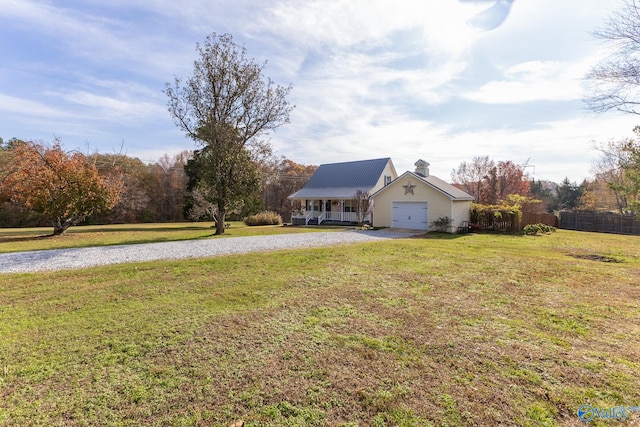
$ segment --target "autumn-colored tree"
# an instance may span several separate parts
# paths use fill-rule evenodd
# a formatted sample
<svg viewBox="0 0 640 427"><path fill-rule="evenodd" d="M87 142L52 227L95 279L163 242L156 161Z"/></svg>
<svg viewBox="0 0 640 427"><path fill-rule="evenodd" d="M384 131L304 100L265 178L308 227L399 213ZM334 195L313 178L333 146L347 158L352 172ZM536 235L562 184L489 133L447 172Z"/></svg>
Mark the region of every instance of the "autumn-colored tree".
<svg viewBox="0 0 640 427"><path fill-rule="evenodd" d="M59 141L55 140L51 146L33 142L20 143L14 148L10 167L4 183L11 199L18 201L49 219L54 229L52 234L57 235L63 234L69 227L77 224L93 213L112 208L117 202L122 189L122 183L116 175L100 176L97 167L82 154L77 152L66 152L62 149Z"/></svg>
<svg viewBox="0 0 640 427"><path fill-rule="evenodd" d="M171 157L165 153L157 162L150 164L144 163L139 159L120 154L95 154L90 156L91 162L95 163L101 176L111 173L115 168L123 183L123 191L117 204L107 212L92 215L88 221L103 223L167 222L180 221L184 220L183 210L186 187L186 177L184 171L184 165L192 153L186 150Z"/></svg>
<svg viewBox="0 0 640 427"><path fill-rule="evenodd" d="M187 178L184 168L188 160L193 157L193 152L185 150L171 157L165 154L155 163L149 166L149 172L151 176L153 184L149 187L148 192L150 198L149 207L151 208L149 213L155 221L165 221L172 222L184 220L184 212L185 196L187 189Z"/></svg>
<svg viewBox="0 0 640 427"><path fill-rule="evenodd" d="M515 164L511 161L499 161L497 166L498 172L498 179L499 185L498 200L505 200L508 195L513 195L528 196L530 189L529 180L526 178L523 166Z"/></svg>
<svg viewBox="0 0 640 427"><path fill-rule="evenodd" d="M496 164L489 156L478 156L473 158L471 162L462 162L457 169L453 169L452 176L454 184L473 196L478 204L495 205L506 200L508 196L514 194L524 196L529 194L529 183L524 172L523 166L517 165L511 161L500 161Z"/></svg>
<svg viewBox="0 0 640 427"><path fill-rule="evenodd" d="M595 211L615 211L619 210L618 199L606 180L603 176L597 174L594 179L587 182L583 192L579 200L579 208L584 210Z"/></svg>
<svg viewBox="0 0 640 427"><path fill-rule="evenodd" d="M640 211L640 142L636 139L625 139L618 141L612 141L602 144L596 144L596 148L600 151L601 156L593 162L593 170L597 176L606 181L609 187L615 195L617 207L621 213L628 212L636 212ZM640 137L640 127L635 127L634 132Z"/></svg>
<svg viewBox="0 0 640 427"><path fill-rule="evenodd" d="M318 167L314 165L307 165L299 164L286 158L282 158L272 166L270 171L267 175L267 180L263 188L265 210L277 212L283 218L287 219L291 217L292 209L299 209L301 206L293 206L288 199L290 195L301 189L313 174Z"/></svg>
<svg viewBox="0 0 640 427"><path fill-rule="evenodd" d="M33 227L41 225L41 220L40 215L22 204L10 199L9 189L5 183L6 178L8 175L12 161L14 147L23 142L16 138L12 138L8 140L3 140L0 137L0 227Z"/></svg>
<svg viewBox="0 0 640 427"><path fill-rule="evenodd" d="M6 141L0 138L0 182L4 182L10 172L11 168L10 167L13 161L14 148L25 142L12 137L10 140ZM0 203L7 201L9 198L9 188L5 185L0 186Z"/></svg>
<svg viewBox="0 0 640 427"><path fill-rule="evenodd" d="M93 223L130 223L143 222L148 219L148 213L154 210L149 206L151 198L150 190L156 186L148 165L144 163L139 159L130 157L123 154L105 154L97 153L90 156L90 162L96 165L100 175L105 176L110 174L117 173L123 185L121 194L117 203L111 210L95 213L87 220Z"/></svg>

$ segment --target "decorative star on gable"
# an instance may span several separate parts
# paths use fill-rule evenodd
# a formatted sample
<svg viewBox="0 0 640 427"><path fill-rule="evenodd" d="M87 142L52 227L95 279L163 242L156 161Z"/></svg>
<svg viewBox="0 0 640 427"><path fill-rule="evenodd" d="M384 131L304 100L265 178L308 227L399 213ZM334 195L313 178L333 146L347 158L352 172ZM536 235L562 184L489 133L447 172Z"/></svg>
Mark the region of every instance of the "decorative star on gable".
<svg viewBox="0 0 640 427"><path fill-rule="evenodd" d="M407 184L402 186L405 190L404 194L410 194L414 195L414 189L416 186L417 185L413 185L409 179L407 182Z"/></svg>

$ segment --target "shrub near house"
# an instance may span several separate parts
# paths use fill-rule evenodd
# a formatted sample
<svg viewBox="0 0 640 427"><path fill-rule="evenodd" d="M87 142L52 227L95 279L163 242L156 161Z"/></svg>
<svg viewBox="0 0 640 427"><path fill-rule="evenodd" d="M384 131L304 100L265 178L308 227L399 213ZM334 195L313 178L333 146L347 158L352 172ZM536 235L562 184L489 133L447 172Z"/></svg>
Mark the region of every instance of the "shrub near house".
<svg viewBox="0 0 640 427"><path fill-rule="evenodd" d="M274 212L261 212L259 213L245 218L244 223L249 226L272 225L282 225L282 219L280 215Z"/></svg>
<svg viewBox="0 0 640 427"><path fill-rule="evenodd" d="M525 235L529 235L548 234L556 231L555 227L550 226L540 223L535 224L531 224L527 225L523 228L523 232Z"/></svg>

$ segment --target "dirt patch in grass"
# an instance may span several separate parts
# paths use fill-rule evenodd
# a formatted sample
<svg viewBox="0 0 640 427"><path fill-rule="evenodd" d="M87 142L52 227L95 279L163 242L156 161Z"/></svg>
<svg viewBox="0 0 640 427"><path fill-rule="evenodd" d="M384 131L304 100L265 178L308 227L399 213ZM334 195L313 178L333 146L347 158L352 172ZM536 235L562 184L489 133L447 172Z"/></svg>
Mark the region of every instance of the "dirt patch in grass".
<svg viewBox="0 0 640 427"><path fill-rule="evenodd" d="M602 262L611 263L622 263L625 261L614 257L595 254L569 254L573 257L579 259L583 259Z"/></svg>

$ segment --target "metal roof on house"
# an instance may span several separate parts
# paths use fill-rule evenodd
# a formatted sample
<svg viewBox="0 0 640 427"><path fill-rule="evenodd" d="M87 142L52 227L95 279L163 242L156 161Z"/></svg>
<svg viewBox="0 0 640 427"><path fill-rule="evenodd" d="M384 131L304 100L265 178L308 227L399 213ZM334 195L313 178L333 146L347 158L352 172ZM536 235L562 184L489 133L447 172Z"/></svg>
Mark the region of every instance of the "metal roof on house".
<svg viewBox="0 0 640 427"><path fill-rule="evenodd" d="M289 197L290 199L345 198L352 198L358 190L368 192L376 185L391 158L382 158L380 159L366 160L327 164L320 165L316 171L303 188Z"/></svg>

